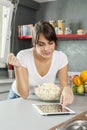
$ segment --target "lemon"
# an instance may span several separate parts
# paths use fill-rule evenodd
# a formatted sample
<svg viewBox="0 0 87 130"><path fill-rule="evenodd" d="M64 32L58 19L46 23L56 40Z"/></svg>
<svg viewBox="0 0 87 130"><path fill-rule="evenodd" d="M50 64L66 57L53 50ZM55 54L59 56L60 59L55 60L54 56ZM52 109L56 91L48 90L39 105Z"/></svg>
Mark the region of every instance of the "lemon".
<svg viewBox="0 0 87 130"><path fill-rule="evenodd" d="M84 92L84 85L81 85L77 87L77 93L79 94L83 94Z"/></svg>

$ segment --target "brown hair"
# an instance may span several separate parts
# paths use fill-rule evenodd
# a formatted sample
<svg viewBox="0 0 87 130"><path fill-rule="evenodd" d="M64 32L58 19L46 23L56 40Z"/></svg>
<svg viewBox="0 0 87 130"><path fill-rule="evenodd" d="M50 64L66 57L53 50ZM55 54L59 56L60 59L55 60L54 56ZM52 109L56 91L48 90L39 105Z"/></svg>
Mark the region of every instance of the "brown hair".
<svg viewBox="0 0 87 130"><path fill-rule="evenodd" d="M53 26L48 22L44 21L40 20L42 21L40 21L37 23L35 25L33 29L32 38L32 42L35 46L38 42L39 36L42 32L43 34L47 40L52 41L54 41L57 46L57 40L55 30Z"/></svg>

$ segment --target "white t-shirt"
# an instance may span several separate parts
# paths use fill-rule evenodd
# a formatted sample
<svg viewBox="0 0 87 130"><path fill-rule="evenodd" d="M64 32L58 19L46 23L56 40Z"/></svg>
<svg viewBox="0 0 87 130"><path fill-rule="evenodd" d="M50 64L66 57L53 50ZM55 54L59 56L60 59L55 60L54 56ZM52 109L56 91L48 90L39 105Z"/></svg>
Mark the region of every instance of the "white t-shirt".
<svg viewBox="0 0 87 130"><path fill-rule="evenodd" d="M62 52L60 51L56 51L56 50L53 52L53 56L51 65L49 70L46 75L42 76L41 77L37 70L35 65L33 53L33 48L31 48L29 49L21 50L17 55L17 57L19 60L22 66L28 69L28 74L29 76L28 81L29 79L30 92L32 93L34 87L41 84L46 83L54 83L55 81L58 70L59 70L68 64L67 56ZM16 88L16 80L15 80L12 85L12 87L13 91L19 95Z"/></svg>

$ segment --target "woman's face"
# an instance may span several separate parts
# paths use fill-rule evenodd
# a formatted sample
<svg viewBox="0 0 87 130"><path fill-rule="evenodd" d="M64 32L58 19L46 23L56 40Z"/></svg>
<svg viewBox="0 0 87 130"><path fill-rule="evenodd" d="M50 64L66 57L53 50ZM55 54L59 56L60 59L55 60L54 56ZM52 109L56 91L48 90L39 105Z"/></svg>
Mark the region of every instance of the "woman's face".
<svg viewBox="0 0 87 130"><path fill-rule="evenodd" d="M45 38L43 34L40 34L39 36L38 43L36 45L36 50L38 54L44 58L50 58L52 56L53 52L55 49L55 42L53 41L49 41Z"/></svg>

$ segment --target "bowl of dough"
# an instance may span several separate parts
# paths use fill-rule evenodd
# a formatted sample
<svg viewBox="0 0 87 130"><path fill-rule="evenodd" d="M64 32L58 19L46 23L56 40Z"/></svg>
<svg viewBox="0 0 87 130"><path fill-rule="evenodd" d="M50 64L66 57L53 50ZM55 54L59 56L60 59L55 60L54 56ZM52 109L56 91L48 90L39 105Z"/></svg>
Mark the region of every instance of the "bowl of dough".
<svg viewBox="0 0 87 130"><path fill-rule="evenodd" d="M61 88L56 85L52 83L44 83L41 85L37 85L39 86L35 87L34 92L35 90L35 94L40 100L49 101L58 100L60 96L61 90L59 89Z"/></svg>

